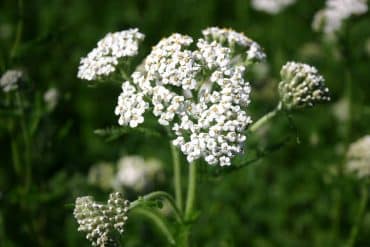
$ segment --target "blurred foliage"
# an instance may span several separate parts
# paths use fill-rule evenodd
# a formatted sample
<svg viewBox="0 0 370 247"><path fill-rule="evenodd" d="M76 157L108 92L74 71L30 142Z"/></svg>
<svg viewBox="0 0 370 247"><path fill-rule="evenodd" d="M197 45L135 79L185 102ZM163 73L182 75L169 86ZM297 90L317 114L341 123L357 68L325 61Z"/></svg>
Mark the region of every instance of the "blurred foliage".
<svg viewBox="0 0 370 247"><path fill-rule="evenodd" d="M313 15L324 6L324 1L299 1L279 14L273 16L254 11L247 0L202 0L170 0L148 1L140 0L112 1L82 0L77 1L59 0L37 0L23 1L23 12L19 12L18 2L14 0L2 0L0 6L0 75L9 69L21 68L27 72L28 88L24 93L31 95L32 112L42 111L39 105L43 93L52 86L59 89L61 97L55 110L40 117L35 112L30 119L37 117L32 143L32 182L27 193L22 193L23 178L13 170L10 142L16 137L7 132L1 122L9 117L5 109L0 116L0 246L88 246L89 244L78 231L70 205L78 195L92 194L98 198L105 198L105 192L87 184L86 175L92 164L102 160L115 161L123 154L138 154L148 157L160 157L165 163L166 182L154 185L156 190L172 186L169 145L162 129L149 132L145 130L133 132L111 128L116 135L113 141L94 134L94 130L114 126L117 121L113 111L120 89L118 84L104 84L92 87L76 78L79 59L94 47L95 43L108 32L137 27L146 35L142 56L162 37L175 32L184 33L198 37L202 29L209 26L231 27L246 34L261 44L268 56L266 67L268 75L259 75L257 69L250 72L253 100L249 112L254 120L271 110L277 102L277 85L280 67L288 60L297 60L315 65L325 77L332 94L332 103L323 106L276 119L256 135L249 137L246 156L239 159L246 161L266 151L263 158L235 172L225 173L203 164L199 183L198 208L203 211L192 232L192 246L340 246L348 237L359 202L360 182L338 172L344 161L344 153L349 143L370 132L369 62L370 56L365 49L370 37L370 14L350 20L340 39L331 43L310 28ZM131 217L124 237L126 246L162 246L166 243L144 219ZM370 214L367 213L359 233L358 246L370 246ZM348 120L345 108L338 104L347 95L349 78L352 92L352 113ZM23 23L22 37L16 50L12 49L20 19ZM135 199L138 195L128 193L129 199ZM338 111L344 118L338 118Z"/></svg>

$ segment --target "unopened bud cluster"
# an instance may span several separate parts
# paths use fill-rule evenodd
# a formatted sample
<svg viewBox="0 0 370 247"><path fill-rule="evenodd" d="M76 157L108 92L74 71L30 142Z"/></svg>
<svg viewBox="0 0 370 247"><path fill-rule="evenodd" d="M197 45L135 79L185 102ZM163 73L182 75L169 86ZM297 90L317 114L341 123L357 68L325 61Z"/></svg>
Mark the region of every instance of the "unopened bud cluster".
<svg viewBox="0 0 370 247"><path fill-rule="evenodd" d="M98 246L102 247L111 246L114 244L114 230L121 234L124 232L124 226L127 220L127 216L129 201L124 199L121 193L116 192L110 194L107 204L96 203L91 196L80 197L76 199L74 212L74 216L79 224L78 230L86 233L86 238L91 242L93 246Z"/></svg>
<svg viewBox="0 0 370 247"><path fill-rule="evenodd" d="M285 109L290 110L298 109L302 108L311 107L316 104L326 102L330 100L329 93L329 89L325 86L324 79L318 72L316 68L305 64L293 62L287 62L282 68L280 73L282 81L279 83L278 92L279 90L280 99Z"/></svg>
<svg viewBox="0 0 370 247"><path fill-rule="evenodd" d="M350 145L348 150L347 153L347 162L346 167L348 172L350 172L354 173L360 178L365 177L369 177L370 175L370 135L368 135L361 138Z"/></svg>

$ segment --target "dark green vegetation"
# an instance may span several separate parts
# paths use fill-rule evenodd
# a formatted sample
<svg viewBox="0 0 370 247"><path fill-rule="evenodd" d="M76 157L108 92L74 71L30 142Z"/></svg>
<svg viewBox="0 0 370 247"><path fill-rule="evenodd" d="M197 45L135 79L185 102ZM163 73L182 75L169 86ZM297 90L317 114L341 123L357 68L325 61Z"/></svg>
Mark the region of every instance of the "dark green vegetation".
<svg viewBox="0 0 370 247"><path fill-rule="evenodd" d="M351 19L336 42L325 41L321 34L312 32L311 23L315 12L324 6L324 1L300 1L277 15L273 16L254 11L247 0L223 1L204 0L116 1L78 0L24 1L21 9L16 0L2 0L0 6L0 75L9 69L23 68L28 77L20 92L28 101L24 102L25 118L0 104L0 246L90 246L82 234L77 232L77 225L72 215L72 204L77 196L89 194L105 201L108 193L86 183L86 175L92 164L102 160L115 162L122 154L138 154L147 157L158 157L163 161L166 180L152 185L152 190L172 187L169 141L163 137L163 130L157 126L159 135L148 135L138 132L126 133L111 141L93 133L95 129L118 125L113 111L121 88L115 84L103 84L93 87L77 79L76 75L80 57L85 56L106 33L136 27L147 36L141 48L146 52L162 37L177 32L199 37L201 29L210 26L231 27L246 34L263 46L267 54L268 74L260 74L257 69L249 73L249 79L253 88L250 115L257 119L274 108L278 100L277 88L280 67L287 61L295 60L315 65L325 78L332 97L331 103L285 116L279 116L258 134L249 137L245 159L250 160L257 156L264 156L249 166L233 172L203 165L199 179L197 207L205 212L198 219L192 232L191 246L339 246L347 241L360 204L361 181L342 173L346 150L349 144L370 132L370 69L370 14ZM129 246L162 246L167 243L144 219L132 217L128 221L123 241ZM56 87L60 92L60 99L54 111L46 113L42 101L42 94L51 87ZM358 236L357 246L370 246L370 214L365 214ZM137 193L127 193L128 199L136 199ZM21 31L19 43L15 42L17 29ZM6 100L2 91L0 101Z"/></svg>

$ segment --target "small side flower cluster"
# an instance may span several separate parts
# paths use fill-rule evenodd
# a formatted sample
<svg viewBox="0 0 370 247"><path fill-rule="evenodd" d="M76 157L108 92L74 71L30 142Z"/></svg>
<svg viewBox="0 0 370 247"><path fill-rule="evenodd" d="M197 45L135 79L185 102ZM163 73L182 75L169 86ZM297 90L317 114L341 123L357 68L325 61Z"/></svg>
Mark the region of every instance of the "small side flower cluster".
<svg viewBox="0 0 370 247"><path fill-rule="evenodd" d="M114 230L121 234L124 232L124 226L127 220L127 214L129 206L129 201L125 200L124 199L121 193L116 192L110 194L107 204L96 203L91 196L86 196L77 198L75 204L74 215L79 225L78 230L86 233L86 238L91 242L93 246L101 246L99 247L111 246L115 242L112 235Z"/></svg>
<svg viewBox="0 0 370 247"><path fill-rule="evenodd" d="M259 11L261 11L265 12L269 14L277 14L290 5L292 5L297 0L252 0L251 3L253 8Z"/></svg>
<svg viewBox="0 0 370 247"><path fill-rule="evenodd" d="M341 28L343 22L351 16L354 15L360 15L364 14L368 11L368 7L366 1L367 0L326 0L326 7L318 12L315 16L312 25L313 29L317 31L322 31L327 34L333 34Z"/></svg>
<svg viewBox="0 0 370 247"><path fill-rule="evenodd" d="M6 93L17 89L19 81L23 78L24 74L23 71L19 70L9 70L5 72L0 79L0 86L3 90Z"/></svg>
<svg viewBox="0 0 370 247"><path fill-rule="evenodd" d="M107 76L116 71L116 67L122 58L126 58L136 56L138 52L138 47L140 42L144 39L144 35L137 30L139 29L130 29L119 32L112 33L108 33L103 39L98 42L97 47L92 50L87 56L81 59L79 68L77 76L79 78L91 81L92 80L96 80L102 77Z"/></svg>
<svg viewBox="0 0 370 247"><path fill-rule="evenodd" d="M140 117L134 119L130 113L135 102L132 98L141 100L148 99L149 103L153 105L153 114L158 117L161 125L168 126L175 132L176 138L173 143L186 155L189 162L203 158L210 164L230 165L232 157L241 152L246 138L244 132L251 121L245 110L249 103L250 85L244 78L246 67L250 64L263 59L265 55L259 45L242 34L229 29L222 29L214 27L203 31L204 37L199 39L196 44L197 49L193 50L187 49L193 41L191 37L179 34L174 34L162 40L154 47L144 62L144 70L133 72L131 82L124 82L125 88L129 84L137 90L131 89L130 94L123 91L119 98L116 114L120 116L119 124L133 126L143 121L142 114L149 106L143 103L140 109Z"/></svg>
<svg viewBox="0 0 370 247"><path fill-rule="evenodd" d="M325 86L324 79L318 72L316 68L305 64L293 62L287 62L282 68L280 72L282 80L279 84L278 91L279 91L280 99L283 105L287 110L291 110L314 106L316 104L329 101L330 100L329 93L329 89Z"/></svg>
<svg viewBox="0 0 370 247"><path fill-rule="evenodd" d="M348 172L353 173L354 173L360 178L369 177L370 175L370 135L366 135L358 140L351 144L347 152L347 162L346 167Z"/></svg>

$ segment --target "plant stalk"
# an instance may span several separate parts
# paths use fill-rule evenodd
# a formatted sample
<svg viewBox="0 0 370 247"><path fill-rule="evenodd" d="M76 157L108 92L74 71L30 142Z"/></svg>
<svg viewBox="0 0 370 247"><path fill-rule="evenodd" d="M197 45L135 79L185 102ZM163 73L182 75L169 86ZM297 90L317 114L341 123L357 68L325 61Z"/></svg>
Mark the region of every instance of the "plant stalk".
<svg viewBox="0 0 370 247"><path fill-rule="evenodd" d="M170 143L173 163L174 177L174 182L173 180L174 186L175 196L176 204L180 211L181 213L183 210L183 200L181 186L181 168L180 159L178 151L175 146Z"/></svg>
<svg viewBox="0 0 370 247"><path fill-rule="evenodd" d="M270 120L277 115L278 112L282 109L282 105L280 101L276 108L262 117L253 124L248 128L248 131L253 133L265 124Z"/></svg>
<svg viewBox="0 0 370 247"><path fill-rule="evenodd" d="M347 247L354 247L357 239L358 233L361 227L366 209L368 201L368 188L365 183L365 185L362 186L361 195L361 199L359 204L358 213L356 219L356 221L351 230L350 236Z"/></svg>
<svg viewBox="0 0 370 247"><path fill-rule="evenodd" d="M164 219L157 213L155 211L144 208L138 207L140 208L135 208L135 212L147 217L148 218L152 220L152 221L155 225L166 238L168 242L172 245L174 245L177 243L176 242L173 235L169 229Z"/></svg>
<svg viewBox="0 0 370 247"><path fill-rule="evenodd" d="M197 169L197 165L195 162L191 162L189 165L188 185L187 198L185 212L185 220L189 220L191 217L192 216L195 202L196 194L196 187Z"/></svg>
<svg viewBox="0 0 370 247"><path fill-rule="evenodd" d="M175 216L178 221L178 222L182 223L183 219L182 218L181 213L177 206L175 201L171 195L166 192L162 191L157 191L148 194L130 203L129 210L136 208L141 205L143 201L147 201L152 200L158 198L163 198L167 200L170 204L174 212Z"/></svg>

